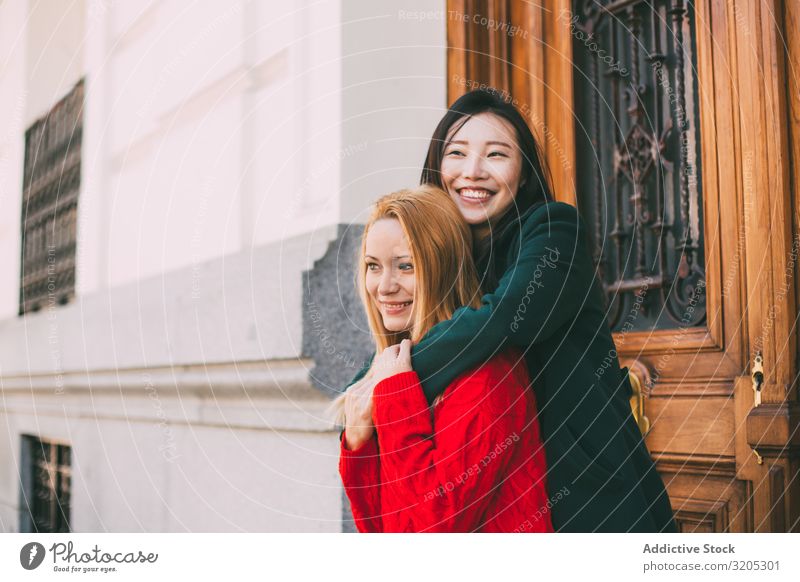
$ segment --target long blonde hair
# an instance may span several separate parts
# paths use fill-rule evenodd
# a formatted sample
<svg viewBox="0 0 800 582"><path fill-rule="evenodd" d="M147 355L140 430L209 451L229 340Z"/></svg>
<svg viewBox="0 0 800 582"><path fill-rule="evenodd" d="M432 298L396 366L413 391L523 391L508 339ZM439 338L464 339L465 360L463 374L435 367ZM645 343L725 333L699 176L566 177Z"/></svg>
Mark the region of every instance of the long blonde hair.
<svg viewBox="0 0 800 582"><path fill-rule="evenodd" d="M436 324L451 318L456 309L463 306L480 307L480 285L472 254L472 233L455 203L446 192L432 185L427 184L411 189L404 189L379 198L365 226L356 267L358 292L363 304L375 343L376 357L388 347L408 338L415 344ZM410 249L414 263L415 283L413 319L410 332L394 332L386 329L379 308L366 291L366 243L369 230L377 221L384 219L395 219L399 222ZM335 399L329 409L329 413L337 424L344 425L344 393ZM351 388L369 380L369 373Z"/></svg>

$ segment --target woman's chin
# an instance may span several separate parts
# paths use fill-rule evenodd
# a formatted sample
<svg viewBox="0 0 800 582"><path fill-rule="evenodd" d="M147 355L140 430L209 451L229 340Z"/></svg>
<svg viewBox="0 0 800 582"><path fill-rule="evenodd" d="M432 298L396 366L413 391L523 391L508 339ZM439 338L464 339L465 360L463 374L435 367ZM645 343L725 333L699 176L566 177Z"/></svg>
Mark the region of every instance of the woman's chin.
<svg viewBox="0 0 800 582"><path fill-rule="evenodd" d="M461 207L459 209L466 222L471 226L476 226L488 223L488 213L484 211Z"/></svg>
<svg viewBox="0 0 800 582"><path fill-rule="evenodd" d="M404 318L387 318L385 317L383 321L384 326L388 332L398 333L410 330L410 324L408 320Z"/></svg>

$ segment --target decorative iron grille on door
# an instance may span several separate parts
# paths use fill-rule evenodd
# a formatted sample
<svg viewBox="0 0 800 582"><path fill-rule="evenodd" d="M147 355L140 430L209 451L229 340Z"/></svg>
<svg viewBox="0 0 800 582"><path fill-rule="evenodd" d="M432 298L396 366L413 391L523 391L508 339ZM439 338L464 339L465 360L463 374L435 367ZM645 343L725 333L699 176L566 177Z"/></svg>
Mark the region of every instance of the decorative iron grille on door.
<svg viewBox="0 0 800 582"><path fill-rule="evenodd" d="M705 322L705 287L697 91L693 2L681 0L575 0L570 25L573 41L576 124L577 187L579 208L592 234L595 262L606 292L610 325L614 331L643 330L695 326Z"/></svg>
<svg viewBox="0 0 800 582"><path fill-rule="evenodd" d="M19 315L36 311L46 306L65 303L74 296L77 208L80 185L83 101L85 84L81 81L42 118L35 122L26 132L22 214L22 252Z"/></svg>
<svg viewBox="0 0 800 582"><path fill-rule="evenodd" d="M70 531L71 474L71 448L67 445L42 440L35 436L22 435L22 469L21 473L22 489L20 503L22 510L20 518L20 528L21 532L42 533L61 533Z"/></svg>

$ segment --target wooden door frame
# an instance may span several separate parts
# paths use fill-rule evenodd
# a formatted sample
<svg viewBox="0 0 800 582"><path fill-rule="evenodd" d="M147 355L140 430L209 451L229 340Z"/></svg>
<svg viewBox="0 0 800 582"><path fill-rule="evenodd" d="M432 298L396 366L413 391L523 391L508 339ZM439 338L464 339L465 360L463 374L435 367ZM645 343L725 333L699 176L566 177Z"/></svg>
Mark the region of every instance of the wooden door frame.
<svg viewBox="0 0 800 582"><path fill-rule="evenodd" d="M713 475L743 481L746 501L730 519L731 529L743 531L798 531L800 492L798 473L797 339L795 325L800 287L791 279L791 292L785 292L788 266L796 260L800 210L796 203L800 181L798 132L800 109L797 74L800 70L800 39L783 39L787 23L800 24L800 5L782 0L696 0L695 16L705 249L707 322L704 327L642 332L615 335L622 364L652 370L654 358L668 354L670 362L659 373L659 383L646 392L651 420L676 418L685 413L708 422L704 434L664 435L656 429L646 436L661 474ZM508 74L487 77L514 87L513 94L545 150L557 199L575 204L575 137L573 101L572 35L569 0L549 0L541 6L513 1L504 13L501 0L447 0L448 15L468 15L480 9L496 18L505 17L528 33L514 36L501 56L489 55L490 67L507 67ZM468 21L448 18L448 98L450 103L482 79L475 78L478 56L468 44ZM756 349L763 354L765 375L759 407L755 407L750 365ZM726 511L712 500L703 503L678 495L687 515ZM692 456L690 439L701 438L714 455ZM787 56L795 66L787 75ZM701 411L683 409L700 405Z"/></svg>
<svg viewBox="0 0 800 582"><path fill-rule="evenodd" d="M792 176L800 159L790 148L793 135L797 136L798 96L787 91L798 82L794 75L787 75L787 66L800 64L796 39L787 34L787 23L800 21L800 8L797 3L780 0L761 0L757 2L738 0L734 5L716 6L716 15L725 17L735 43L731 55L735 77L736 107L733 112L737 162L736 175L741 176L739 193L743 201L746 247L756 252L747 252L746 281L748 339L751 355L758 350L763 353L765 373L760 406L741 407L746 430L737 438L737 477L754 482L755 531L800 531L800 483L797 478L800 437L798 433L797 370L797 286L795 272L799 243L796 199L798 182ZM753 394L749 378L737 389L737 397L752 402Z"/></svg>

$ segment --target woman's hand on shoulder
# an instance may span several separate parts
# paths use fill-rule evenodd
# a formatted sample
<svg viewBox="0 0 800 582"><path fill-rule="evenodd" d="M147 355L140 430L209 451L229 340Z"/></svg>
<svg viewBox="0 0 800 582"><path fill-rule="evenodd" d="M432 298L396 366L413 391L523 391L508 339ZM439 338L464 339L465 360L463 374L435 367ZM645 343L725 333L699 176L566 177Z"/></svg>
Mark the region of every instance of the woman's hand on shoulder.
<svg viewBox="0 0 800 582"><path fill-rule="evenodd" d="M386 348L381 354L377 355L371 368L370 374L376 385L383 380L398 374L406 372L413 371L411 363L411 340L405 339L401 343Z"/></svg>

